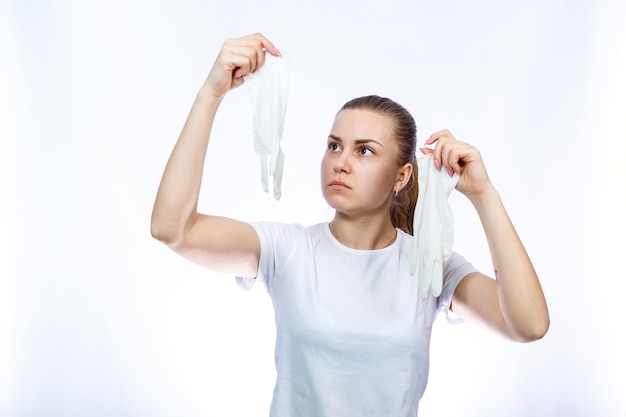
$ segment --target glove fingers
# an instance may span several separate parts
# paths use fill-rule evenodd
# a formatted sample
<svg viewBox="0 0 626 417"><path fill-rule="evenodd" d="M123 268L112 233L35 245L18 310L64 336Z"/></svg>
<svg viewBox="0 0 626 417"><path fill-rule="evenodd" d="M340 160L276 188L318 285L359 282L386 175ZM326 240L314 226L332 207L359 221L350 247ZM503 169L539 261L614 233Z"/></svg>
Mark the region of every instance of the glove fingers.
<svg viewBox="0 0 626 417"><path fill-rule="evenodd" d="M280 141L283 133L287 102L288 84L288 61L285 54L282 58L277 58L267 54L265 64L256 73L245 76L246 83L249 87L253 111L253 129L255 150L261 157L261 184L264 192L269 192L269 176L273 176L273 193L276 200L280 199L282 193L281 189L284 161L285 157L280 148ZM268 168L268 158L270 159Z"/></svg>
<svg viewBox="0 0 626 417"><path fill-rule="evenodd" d="M260 159L261 163L261 180L262 188L264 192L268 192L269 188L268 187L268 177L269 173L268 168L268 164L267 155L262 154Z"/></svg>
<svg viewBox="0 0 626 417"><path fill-rule="evenodd" d="M443 281L442 262L440 258L435 258L433 266L431 284L431 292L434 297L439 297L442 291Z"/></svg>
<svg viewBox="0 0 626 417"><path fill-rule="evenodd" d="M431 251L427 250L422 250L420 253L420 260L418 281L418 285L420 296L423 300L426 300L431 292L431 288L433 276L432 277L434 257Z"/></svg>
<svg viewBox="0 0 626 417"><path fill-rule="evenodd" d="M273 191L275 199L278 200L281 198L281 186L282 182L283 170L285 156L280 147L278 151L278 156L276 161L276 165L272 173L273 179Z"/></svg>

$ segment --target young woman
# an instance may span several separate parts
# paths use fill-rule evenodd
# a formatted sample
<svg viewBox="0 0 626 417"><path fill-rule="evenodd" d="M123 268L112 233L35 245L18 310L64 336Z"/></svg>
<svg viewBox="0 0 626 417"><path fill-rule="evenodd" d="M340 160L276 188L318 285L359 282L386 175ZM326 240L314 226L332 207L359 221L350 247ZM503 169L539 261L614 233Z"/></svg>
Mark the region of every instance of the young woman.
<svg viewBox="0 0 626 417"><path fill-rule="evenodd" d="M480 322L513 341L528 342L542 338L549 326L548 310L537 275L497 193L489 179L478 149L456 140L447 129L433 134L420 151L433 156L436 168L460 175L456 188L470 199L483 223L495 271L495 279L485 276L455 252L444 264L443 294L423 300L418 296L417 277L409 273L413 211L417 197L415 120L403 107L385 97L369 96L351 100L339 111L332 126L321 165L321 185L324 198L336 212L332 221L307 227L268 222L249 223L196 212L204 161L214 118L223 96L244 82L242 77L263 65L266 53L281 56L273 44L261 34L226 41L195 101L165 169L152 214L152 235L186 258L212 270L263 281L272 297L277 325L276 356L277 379L271 409L271 416L415 416L427 381L430 334L436 311Z"/></svg>

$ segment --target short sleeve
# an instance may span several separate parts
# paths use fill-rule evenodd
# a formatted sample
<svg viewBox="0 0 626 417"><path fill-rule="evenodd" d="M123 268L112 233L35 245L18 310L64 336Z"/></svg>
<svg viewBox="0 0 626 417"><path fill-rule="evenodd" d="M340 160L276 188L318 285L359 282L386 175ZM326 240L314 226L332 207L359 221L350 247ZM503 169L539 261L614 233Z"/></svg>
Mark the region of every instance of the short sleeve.
<svg viewBox="0 0 626 417"><path fill-rule="evenodd" d="M456 252L452 252L448 260L443 263L443 288L442 293L438 299L437 308L437 312L445 313L447 321L453 324L463 323L463 319L450 310L453 295L458 285L462 279L471 273L477 272L477 269L468 261Z"/></svg>
<svg viewBox="0 0 626 417"><path fill-rule="evenodd" d="M251 288L257 281L263 283L271 294L275 277L279 275L280 268L289 258L296 244L304 235L305 231L304 227L298 224L287 224L275 222L252 222L251 225L257 233L260 244L260 252L259 263L256 278L236 277L236 281L242 289L247 290Z"/></svg>

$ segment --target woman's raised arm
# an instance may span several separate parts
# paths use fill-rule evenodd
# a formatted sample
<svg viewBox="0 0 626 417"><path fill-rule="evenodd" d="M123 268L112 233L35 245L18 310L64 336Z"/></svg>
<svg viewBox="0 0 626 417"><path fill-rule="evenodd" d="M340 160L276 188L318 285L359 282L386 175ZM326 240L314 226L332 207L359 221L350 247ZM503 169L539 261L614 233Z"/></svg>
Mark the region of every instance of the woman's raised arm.
<svg viewBox="0 0 626 417"><path fill-rule="evenodd" d="M246 223L222 217L201 214L196 211L205 159L212 127L215 116L222 99L230 90L244 83L243 77L263 65L266 51L276 56L281 55L272 43L260 33L248 36L225 41L205 82L197 95L185 124L166 165L153 208L151 223L151 233L153 237L165 243L176 252L190 260L215 271L249 277L256 275L260 250L258 238L252 226Z"/></svg>
<svg viewBox="0 0 626 417"><path fill-rule="evenodd" d="M539 280L529 257L513 225L497 192L490 181L478 150L469 144L456 141L448 130L434 133L425 144L430 145L435 144L435 149L423 148L424 153L432 153L438 167L443 167L451 174L455 172L460 175L456 188L470 199L477 211L483 225L489 247L494 268L495 280L479 273L472 273L462 280L455 292L452 304L453 311L466 319L479 321L510 339L523 342L528 342L542 338L549 328L549 315L546 301Z"/></svg>

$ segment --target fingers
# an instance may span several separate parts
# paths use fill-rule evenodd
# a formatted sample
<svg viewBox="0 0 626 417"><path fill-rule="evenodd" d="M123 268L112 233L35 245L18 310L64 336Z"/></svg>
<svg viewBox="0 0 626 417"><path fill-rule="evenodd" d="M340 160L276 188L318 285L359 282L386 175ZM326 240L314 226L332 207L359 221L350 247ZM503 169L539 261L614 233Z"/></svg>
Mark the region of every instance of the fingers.
<svg viewBox="0 0 626 417"><path fill-rule="evenodd" d="M244 81L243 77L255 71L265 63L265 52L277 57L281 56L275 45L261 34L257 33L239 38L229 39L225 41L209 74L202 89L206 93L221 99L228 91L241 85Z"/></svg>
<svg viewBox="0 0 626 417"><path fill-rule="evenodd" d="M232 46L225 52L224 57L227 61L233 74L233 78L239 78L254 72L259 67L264 64L264 52L261 50L253 47L243 46Z"/></svg>
<svg viewBox="0 0 626 417"><path fill-rule="evenodd" d="M426 145L430 145L436 142L440 139L445 138L450 138L455 141L454 137L449 130L445 129L434 133L429 137L425 143Z"/></svg>
<svg viewBox="0 0 626 417"><path fill-rule="evenodd" d="M435 166L439 171L443 166L451 177L455 173L460 174L466 162L465 159L473 147L465 143L457 141L450 131L446 129L433 134L426 140L425 145L435 145L433 149L429 148L420 148L424 154L432 154Z"/></svg>
<svg viewBox="0 0 626 417"><path fill-rule="evenodd" d="M262 46L263 49L268 52L274 56L279 57L281 56L280 52L271 41L270 41L263 35L259 33L255 33L257 34L250 35L249 38L252 38L260 42L261 42Z"/></svg>
<svg viewBox="0 0 626 417"><path fill-rule="evenodd" d="M423 148L419 148L421 152L425 155L432 155L434 151L430 148L422 147Z"/></svg>
<svg viewBox="0 0 626 417"><path fill-rule="evenodd" d="M234 78L239 78L255 71L262 66L265 60L265 51L274 56L280 56L280 53L273 43L259 33L240 38L230 39L225 41L222 49L222 56L231 64Z"/></svg>
<svg viewBox="0 0 626 417"><path fill-rule="evenodd" d="M426 140L425 145L435 145L434 149L427 148L423 148L422 152L426 154L432 154L436 169L440 170L443 165L451 176L455 173L449 161L450 161L450 147L445 145L456 140L449 130L445 129L434 133ZM428 149L428 151L424 150Z"/></svg>

